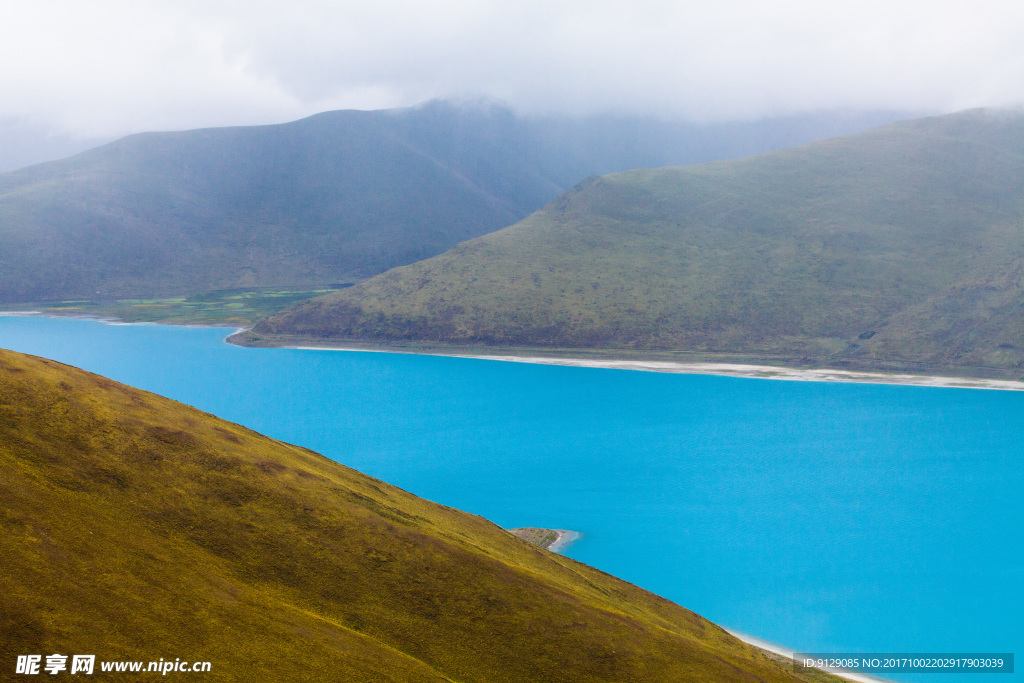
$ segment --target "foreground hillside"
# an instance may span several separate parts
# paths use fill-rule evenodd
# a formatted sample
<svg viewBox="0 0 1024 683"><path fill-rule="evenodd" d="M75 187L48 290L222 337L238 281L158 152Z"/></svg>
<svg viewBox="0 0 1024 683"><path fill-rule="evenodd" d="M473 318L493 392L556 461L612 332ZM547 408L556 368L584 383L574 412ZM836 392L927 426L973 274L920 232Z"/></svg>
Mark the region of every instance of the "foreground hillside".
<svg viewBox="0 0 1024 683"><path fill-rule="evenodd" d="M440 256L391 271L346 290L304 303L263 320L247 337L248 344L303 340L435 343L687 353L708 357L879 369L954 370L965 373L1021 376L1024 362L1024 113L972 112L891 124L868 132L739 160L687 167L632 171L588 180L515 226L462 244Z"/></svg>
<svg viewBox="0 0 1024 683"><path fill-rule="evenodd" d="M822 137L836 130L858 130L893 114L796 118L712 127L675 125L643 120L529 120L497 107L463 107L436 103L404 110L329 112L287 124L134 135L68 159L0 175L0 303L177 297L238 288L310 289L357 281L391 268L438 254L460 242L512 224L531 213L586 176L642 166L688 163L747 154Z"/></svg>
<svg viewBox="0 0 1024 683"><path fill-rule="evenodd" d="M479 517L428 502L298 447L281 443L189 407L51 361L0 350L0 558L0 666L11 672L18 654L96 654L98 660L198 660L211 662L210 680L477 681L795 681L789 671L690 611L572 560L533 547Z"/></svg>

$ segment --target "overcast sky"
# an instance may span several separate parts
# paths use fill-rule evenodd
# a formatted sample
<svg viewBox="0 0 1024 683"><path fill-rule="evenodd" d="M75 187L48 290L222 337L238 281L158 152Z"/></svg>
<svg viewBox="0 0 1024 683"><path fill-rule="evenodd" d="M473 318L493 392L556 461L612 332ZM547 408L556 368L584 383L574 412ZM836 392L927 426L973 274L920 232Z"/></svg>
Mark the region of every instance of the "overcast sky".
<svg viewBox="0 0 1024 683"><path fill-rule="evenodd" d="M802 111L841 108L949 111L976 106L1024 103L1024 3L1020 0L975 1L905 0L834 2L828 0L572 1L318 0L70 0L0 0L0 121L28 121L79 136L110 136L145 130L281 122L328 109L397 107L436 97L498 99L525 113L640 113L695 120L747 119Z"/></svg>

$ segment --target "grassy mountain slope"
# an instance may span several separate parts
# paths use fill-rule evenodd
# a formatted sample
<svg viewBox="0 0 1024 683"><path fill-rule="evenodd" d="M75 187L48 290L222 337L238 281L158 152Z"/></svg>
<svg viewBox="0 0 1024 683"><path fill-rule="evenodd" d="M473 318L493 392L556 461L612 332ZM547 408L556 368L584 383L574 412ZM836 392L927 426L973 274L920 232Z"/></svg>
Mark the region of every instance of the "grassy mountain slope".
<svg viewBox="0 0 1024 683"><path fill-rule="evenodd" d="M642 166L687 163L770 149L842 129L857 129L895 114L801 117L742 125L698 127L639 120L598 119L583 121L520 118L498 107L464 107L437 103L405 110L329 112L287 124L134 135L68 159L0 175L0 303L81 299L102 301L188 295L238 288L312 288L354 281L440 253L462 241L515 223L588 175Z"/></svg>
<svg viewBox="0 0 1024 683"><path fill-rule="evenodd" d="M282 443L176 402L50 361L0 350L0 578L0 665L12 672L16 654L96 654L98 660L200 660L212 662L211 680L494 681L795 681L793 674L690 611L589 567L532 546L478 517L426 501L301 448Z"/></svg>
<svg viewBox="0 0 1024 683"><path fill-rule="evenodd" d="M864 133L739 160L687 167L632 171L588 180L518 224L460 245L438 257L387 272L350 289L303 303L266 319L254 328L249 344L290 337L517 346L679 351L841 366L926 369L957 367L1019 375L1024 366L1024 287L1020 262L1024 254L1024 114L973 111L892 124Z"/></svg>
<svg viewBox="0 0 1024 683"><path fill-rule="evenodd" d="M328 284L356 279L437 253L455 243L511 223L560 190L521 159L503 160L501 151L473 131L466 134L477 153L470 159L436 155L403 129L401 112L331 112L285 125L134 135L73 158L0 175L0 301L85 297L120 298L282 284ZM501 178L491 178L486 167L502 160ZM455 111L443 122L450 129L461 123Z"/></svg>

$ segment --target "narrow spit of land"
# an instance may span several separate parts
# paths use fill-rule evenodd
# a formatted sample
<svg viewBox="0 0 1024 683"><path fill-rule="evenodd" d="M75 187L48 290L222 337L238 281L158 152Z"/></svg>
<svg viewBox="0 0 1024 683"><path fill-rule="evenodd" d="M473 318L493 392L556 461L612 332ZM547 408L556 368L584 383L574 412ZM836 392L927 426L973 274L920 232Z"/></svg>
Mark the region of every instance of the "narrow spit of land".
<svg viewBox="0 0 1024 683"><path fill-rule="evenodd" d="M508 529L509 533L537 547L559 553L580 538L581 534L574 531L562 529L551 529L530 527Z"/></svg>

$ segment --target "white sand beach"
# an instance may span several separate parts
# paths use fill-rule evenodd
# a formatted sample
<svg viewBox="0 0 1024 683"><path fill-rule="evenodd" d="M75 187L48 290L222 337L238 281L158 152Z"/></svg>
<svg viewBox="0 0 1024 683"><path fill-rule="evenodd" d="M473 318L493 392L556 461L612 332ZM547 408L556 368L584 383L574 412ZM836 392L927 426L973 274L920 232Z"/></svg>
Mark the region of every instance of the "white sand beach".
<svg viewBox="0 0 1024 683"><path fill-rule="evenodd" d="M824 369L796 369L783 367L720 363L686 363L666 361L619 360L603 360L518 356L511 355L497 356L468 356L459 356L492 360L556 365L684 374L697 374L795 381L830 382L846 382L921 386L1024 391L1024 381L882 373Z"/></svg>

